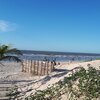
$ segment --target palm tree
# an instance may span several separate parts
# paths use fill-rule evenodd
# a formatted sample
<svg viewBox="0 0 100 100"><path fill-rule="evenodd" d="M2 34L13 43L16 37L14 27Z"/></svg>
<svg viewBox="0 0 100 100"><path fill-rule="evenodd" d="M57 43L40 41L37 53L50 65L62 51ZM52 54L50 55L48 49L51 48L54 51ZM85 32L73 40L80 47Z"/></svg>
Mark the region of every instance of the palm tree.
<svg viewBox="0 0 100 100"><path fill-rule="evenodd" d="M18 58L17 55L22 55L21 51L15 48L11 48L10 46L6 45L1 45L0 48L0 61L5 60L13 60L19 62L21 62L21 59Z"/></svg>

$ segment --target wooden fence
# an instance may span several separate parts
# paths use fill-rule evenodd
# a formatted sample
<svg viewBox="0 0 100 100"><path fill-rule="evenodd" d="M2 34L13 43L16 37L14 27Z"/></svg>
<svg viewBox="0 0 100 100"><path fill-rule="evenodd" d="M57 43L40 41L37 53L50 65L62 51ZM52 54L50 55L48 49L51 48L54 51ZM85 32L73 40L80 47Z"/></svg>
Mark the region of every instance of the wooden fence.
<svg viewBox="0 0 100 100"><path fill-rule="evenodd" d="M22 72L24 72L34 75L47 75L51 73L54 69L54 63L52 62L42 61L28 60L24 60L23 63L22 68Z"/></svg>

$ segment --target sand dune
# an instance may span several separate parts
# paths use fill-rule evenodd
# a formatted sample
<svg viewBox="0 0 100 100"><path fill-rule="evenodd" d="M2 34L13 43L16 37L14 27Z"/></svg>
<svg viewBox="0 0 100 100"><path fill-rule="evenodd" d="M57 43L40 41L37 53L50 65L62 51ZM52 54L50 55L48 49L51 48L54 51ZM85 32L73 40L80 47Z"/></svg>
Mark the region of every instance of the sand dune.
<svg viewBox="0 0 100 100"><path fill-rule="evenodd" d="M4 66L0 65L0 89L4 87L14 87L16 85L18 88L19 93L20 91L20 95L25 95L20 97L23 97L23 100L24 100L25 97L28 96L36 91L36 89L40 89L42 90L47 88L47 86L50 86L55 83L59 81L60 80L61 80L71 72L69 71L76 67L83 67L87 69L89 67L86 65L92 64L90 65L96 68L96 69L100 69L100 60L94 60L96 61L86 62L79 62L81 63L77 62L68 64L70 63L61 63L61 65L59 65L55 66L55 71L50 74L51 75L40 76L28 75L30 74L21 72L22 68L21 70L21 65L20 63L8 62L4 63L3 62ZM0 91L0 92L4 92L2 91Z"/></svg>

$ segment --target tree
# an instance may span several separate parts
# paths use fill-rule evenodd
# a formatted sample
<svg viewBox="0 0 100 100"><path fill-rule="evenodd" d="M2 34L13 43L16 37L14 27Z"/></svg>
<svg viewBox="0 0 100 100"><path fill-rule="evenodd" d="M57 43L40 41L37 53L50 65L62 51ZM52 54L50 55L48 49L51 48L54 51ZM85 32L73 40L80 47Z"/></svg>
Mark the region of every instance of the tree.
<svg viewBox="0 0 100 100"><path fill-rule="evenodd" d="M20 60L17 55L22 55L21 51L15 48L11 48L10 46L6 45L0 45L0 61L5 60L13 60L19 62L21 62L21 58Z"/></svg>

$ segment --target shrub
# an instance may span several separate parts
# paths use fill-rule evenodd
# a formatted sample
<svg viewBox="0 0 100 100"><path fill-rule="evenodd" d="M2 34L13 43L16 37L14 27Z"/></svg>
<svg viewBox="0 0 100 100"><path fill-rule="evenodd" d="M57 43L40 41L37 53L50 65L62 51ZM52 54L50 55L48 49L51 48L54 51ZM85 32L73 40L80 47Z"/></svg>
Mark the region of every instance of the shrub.
<svg viewBox="0 0 100 100"><path fill-rule="evenodd" d="M49 87L45 90L40 91L42 90L40 90L36 92L35 93L35 94L30 96L25 99L28 100L61 100L64 94L66 97L66 98L62 100L85 100L100 99L100 70L96 70L95 68L91 67L89 67L88 70L86 70L83 68L82 68L77 72L76 72L70 76L69 77L65 77L63 81L60 81L50 87Z"/></svg>

